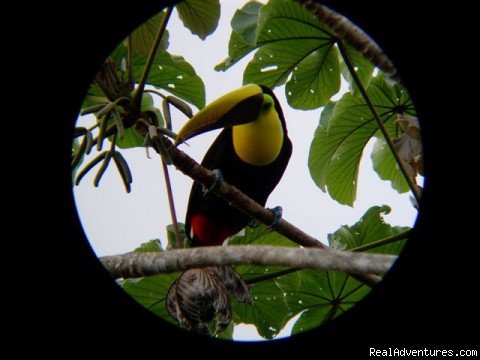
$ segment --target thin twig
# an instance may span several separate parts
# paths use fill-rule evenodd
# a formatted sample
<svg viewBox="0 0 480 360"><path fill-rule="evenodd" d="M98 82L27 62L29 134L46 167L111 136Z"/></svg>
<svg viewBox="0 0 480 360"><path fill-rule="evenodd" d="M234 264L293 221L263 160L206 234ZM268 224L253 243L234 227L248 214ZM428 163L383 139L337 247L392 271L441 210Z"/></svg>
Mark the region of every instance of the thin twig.
<svg viewBox="0 0 480 360"><path fill-rule="evenodd" d="M167 192L167 195L172 223L177 241L177 248L184 248L183 240L180 231L176 214L174 202L173 197L172 188L167 166L163 158L161 160Z"/></svg>
<svg viewBox="0 0 480 360"><path fill-rule="evenodd" d="M127 56L128 62L127 66L128 76L128 80L130 88L134 87L135 80L133 66L133 42L132 37L130 34L127 38Z"/></svg>
<svg viewBox="0 0 480 360"><path fill-rule="evenodd" d="M133 103L136 108L140 108L142 96L147 79L155 57L157 52L158 46L164 33L167 24L173 9L173 7L171 6L167 8L167 9L162 19L158 32L154 41L146 64L133 99Z"/></svg>
<svg viewBox="0 0 480 360"><path fill-rule="evenodd" d="M378 247L388 244L396 242L401 240L408 239L412 233L412 230L409 230L402 233L398 234L373 242L347 250L347 251L356 252L361 252L369 250Z"/></svg>
<svg viewBox="0 0 480 360"><path fill-rule="evenodd" d="M183 248L184 246L183 239L181 235L176 214L172 188L167 165L164 158L161 157L162 166L163 170L166 187L170 213L178 248ZM172 130L170 114L164 114L165 120L168 130L170 131Z"/></svg>
<svg viewBox="0 0 480 360"><path fill-rule="evenodd" d="M418 192L416 184L415 185L412 178L407 171L405 165L396 148L375 107L367 93L358 75L342 41L339 41L337 44L343 59L352 77L359 89L365 101L377 123L400 169L412 192L417 202L420 203L420 195Z"/></svg>
<svg viewBox="0 0 480 360"><path fill-rule="evenodd" d="M397 257L396 256L365 253L339 252L332 250L326 250L311 248L295 248L283 246L216 246L214 247L201 247L186 249L178 249L162 252L140 253L131 252L122 255L108 256L100 258L102 263L114 278L134 278L209 266L222 266L235 264L256 265L262 266L277 265L299 268L305 268L347 272L361 274L375 273L380 274L387 272Z"/></svg>

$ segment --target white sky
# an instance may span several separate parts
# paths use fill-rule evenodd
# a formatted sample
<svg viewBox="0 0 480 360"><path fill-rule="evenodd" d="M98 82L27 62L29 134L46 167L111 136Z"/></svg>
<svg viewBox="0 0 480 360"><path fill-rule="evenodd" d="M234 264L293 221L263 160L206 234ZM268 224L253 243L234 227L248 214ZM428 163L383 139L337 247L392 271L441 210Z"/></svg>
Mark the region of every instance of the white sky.
<svg viewBox="0 0 480 360"><path fill-rule="evenodd" d="M384 219L392 225L413 226L417 213L411 204L407 194L400 195L390 187L390 182L382 181L373 170L370 157L373 141L367 145L360 167L357 197L354 207L340 205L316 187L309 174L307 165L309 148L322 110L302 111L292 109L287 105L283 86L274 90L282 106L287 123L289 135L293 143L293 154L284 176L278 186L271 195L267 203L267 207L282 206L285 219L321 241L326 242L327 234L335 231L342 225L353 225L371 206L387 204L393 209ZM92 186L96 169L87 175L79 186L74 188L75 199L82 224L93 249L98 256L113 255L131 251L142 243L155 238L160 238L165 246L166 234L165 226L171 224L160 159L154 151L150 151L151 159L147 159L143 149L130 149L122 152L129 164L133 175L132 191L127 195L115 166L111 164L104 175L98 188ZM246 1L223 1L220 22L216 31L204 41L191 35L190 31L184 27L174 11L169 23L170 41L169 53L181 54L194 68L205 84L207 103L228 92L242 86L243 70L252 56L247 57L225 72L215 72L212 68L227 56L228 42L231 32L230 21L236 9L241 7ZM178 220L183 223L192 180L169 166ZM182 149L199 162L219 131L215 131L189 140L189 146L182 145ZM254 325L242 325L235 328L234 337L238 340L259 340ZM184 115L172 109L174 131L179 129L186 119ZM92 116L86 116L79 120L79 126L92 125L94 120ZM295 320L292 320L277 338L288 336ZM91 154L84 159L84 164L97 154L93 149ZM153 94L157 108L161 108L160 99ZM343 84L341 93L332 98L338 99L347 87Z"/></svg>

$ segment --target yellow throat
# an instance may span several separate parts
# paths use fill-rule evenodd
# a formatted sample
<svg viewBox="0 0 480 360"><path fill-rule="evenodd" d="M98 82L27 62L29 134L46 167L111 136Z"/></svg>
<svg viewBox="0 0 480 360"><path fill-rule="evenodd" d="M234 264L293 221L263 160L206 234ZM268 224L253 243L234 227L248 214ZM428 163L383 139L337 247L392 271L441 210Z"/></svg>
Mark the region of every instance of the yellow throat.
<svg viewBox="0 0 480 360"><path fill-rule="evenodd" d="M284 136L282 125L277 112L274 106L274 102L271 96L264 94L264 104L258 118L252 122L232 127L234 149L239 157L248 164L258 166L264 166L269 164L277 158L281 150Z"/></svg>

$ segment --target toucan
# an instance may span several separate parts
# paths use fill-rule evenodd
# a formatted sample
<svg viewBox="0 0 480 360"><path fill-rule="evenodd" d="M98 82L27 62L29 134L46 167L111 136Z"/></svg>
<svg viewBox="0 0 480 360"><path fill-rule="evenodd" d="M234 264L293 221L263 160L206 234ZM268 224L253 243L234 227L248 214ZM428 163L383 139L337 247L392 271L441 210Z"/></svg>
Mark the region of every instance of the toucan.
<svg viewBox="0 0 480 360"><path fill-rule="evenodd" d="M286 168L292 153L292 144L288 136L285 119L279 101L268 87L255 84L248 84L217 99L195 114L178 132L176 141L177 145L197 135L216 129L224 128L208 150L201 163L205 167L215 172L216 182L212 188L223 180L237 188L264 207L268 197L279 182ZM238 300L249 303L251 299L247 287L232 267L213 267L200 269L190 269L183 273L172 286L167 297L167 309L174 318L200 333L209 333L207 323L218 313L222 314L217 322L217 332L226 327L231 318L230 302L226 290L231 290ZM203 246L221 246L227 238L236 234L254 220L215 195L198 183L194 183L191 189L185 221L185 230L192 247ZM272 208L275 219L272 228L276 225L281 217L281 207Z"/></svg>

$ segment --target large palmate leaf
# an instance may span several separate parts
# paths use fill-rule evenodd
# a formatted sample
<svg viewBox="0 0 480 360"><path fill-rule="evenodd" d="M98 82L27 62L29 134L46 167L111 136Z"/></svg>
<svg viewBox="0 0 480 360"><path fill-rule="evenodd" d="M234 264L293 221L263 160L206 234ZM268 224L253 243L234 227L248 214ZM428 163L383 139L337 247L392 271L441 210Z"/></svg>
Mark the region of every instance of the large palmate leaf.
<svg viewBox="0 0 480 360"><path fill-rule="evenodd" d="M231 26L234 32L241 36L244 41L250 45L255 45L256 41L256 32L259 14L260 10L263 5L262 3L255 1L248 1L242 8L237 10L234 15L231 21Z"/></svg>
<svg viewBox="0 0 480 360"><path fill-rule="evenodd" d="M243 323L255 325L258 332L264 338L270 339L279 333L286 323L288 311L288 307L284 296L282 290L278 287L274 281L266 281L254 285L250 289L250 293L253 301L252 305L243 304L237 301L233 301L233 321L237 324Z"/></svg>
<svg viewBox="0 0 480 360"><path fill-rule="evenodd" d="M246 227L245 234L241 236L236 236L229 240L229 245L247 245L258 246L262 245L271 246L288 246L299 247L299 245L291 241L282 235L274 231L269 230L265 225L260 225L255 228ZM265 266L243 265L238 265L234 268L240 276L246 281L258 279L286 269L284 266Z"/></svg>
<svg viewBox="0 0 480 360"><path fill-rule="evenodd" d="M178 324L167 311L165 304L165 299L172 283L178 278L179 274L179 272L175 273L155 275L136 279L126 279L120 282L123 289L138 302L153 313L165 320L174 324ZM136 252L158 252L163 250L159 241L155 239L141 245L141 246L134 250Z"/></svg>
<svg viewBox="0 0 480 360"><path fill-rule="evenodd" d="M345 225L332 234L328 235L330 246L337 249L347 250L373 243L373 242L403 233L410 229L409 227L392 226L384 222L383 215L391 212L391 207L384 205L382 206L375 206L369 209L363 216L360 221L352 226ZM370 252L398 255L403 247L405 241L401 240L393 243L380 246L367 250Z"/></svg>
<svg viewBox="0 0 480 360"><path fill-rule="evenodd" d="M201 109L205 104L205 87L201 78L196 74L194 69L183 57L171 55L167 51L157 55L155 59L147 80L147 84L163 89L178 97L183 99ZM134 73L136 78L140 78L143 72L146 61L146 57L142 55L138 55L134 57Z"/></svg>
<svg viewBox="0 0 480 360"><path fill-rule="evenodd" d="M349 45L345 45L345 49L350 59L354 66L356 72L364 88L368 88L369 85L372 78L372 75L375 67L371 62L362 56L359 52ZM361 94L358 87L354 81L347 67L343 58L341 58L340 66L341 72L344 78L348 81L349 85L349 89L352 94L358 96Z"/></svg>
<svg viewBox="0 0 480 360"><path fill-rule="evenodd" d="M331 271L307 270L302 270L294 273L278 277L275 281L283 291L289 308L288 319L299 313L301 313L292 330L293 335L314 328L332 319L346 311L365 296L369 292L369 288L345 273ZM408 227L393 227L383 221L382 214L390 213L390 208L386 206L374 206L368 210L358 222L351 226L344 226L329 236L330 247L346 250L355 248L381 240L408 230ZM368 251L373 252L398 255L404 245L405 239L397 242L376 247Z"/></svg>
<svg viewBox="0 0 480 360"><path fill-rule="evenodd" d="M284 326L286 322L288 313L288 308L283 293L278 287L274 281L272 275L278 273L280 274L288 268L281 266L266 266L238 265L234 268L246 283L250 285L250 291L253 301L253 305L247 305L234 301L233 306L234 315L233 319L236 324L242 323L254 325L261 336L269 339L277 335ZM240 245L244 245L257 246L261 245L282 246L299 246L278 233L270 230L264 224L254 228L246 227L244 235L233 237L229 242L229 246Z"/></svg>
<svg viewBox="0 0 480 360"><path fill-rule="evenodd" d="M256 31L260 9L264 5L256 1L249 1L240 9L236 11L231 21L232 32L229 40L228 49L228 57L220 63L215 66L215 71L225 71L249 53L256 48Z"/></svg>
<svg viewBox="0 0 480 360"><path fill-rule="evenodd" d="M176 7L179 17L185 26L194 34L198 36L203 40L215 30L218 24L220 16L220 4L219 0L186 0L176 4Z"/></svg>
<svg viewBox="0 0 480 360"><path fill-rule="evenodd" d="M138 279L126 279L121 284L122 288L139 303L152 312L163 319L173 324L177 325L176 320L171 317L166 308L165 301L168 291L173 283L178 277L180 273L173 273L169 274L163 274L150 276Z"/></svg>
<svg viewBox="0 0 480 360"><path fill-rule="evenodd" d="M381 179L390 181L392 188L400 193L404 193L410 190L409 186L404 176L399 169L396 161L389 147L383 137L378 135L371 156L373 167Z"/></svg>
<svg viewBox="0 0 480 360"><path fill-rule="evenodd" d="M279 285L286 293L286 300L293 314L301 313L292 330L292 334L303 332L321 325L325 322L331 320L346 311L368 293L370 289L345 273L308 270L303 270L297 273L300 278L300 285L295 293L285 282L281 282L283 279L278 280Z"/></svg>
<svg viewBox="0 0 480 360"><path fill-rule="evenodd" d="M244 71L244 83L259 83L272 88L287 83L286 89L287 99L292 107L300 109L313 109L325 105L333 95L340 90L340 75L338 55L335 45L335 39L315 17L295 2L284 0L271 0L261 8L258 24L256 45L259 49Z"/></svg>
<svg viewBox="0 0 480 360"><path fill-rule="evenodd" d="M129 39L132 46L132 54L142 54L148 56L150 53L151 49L160 27L162 22L163 17L165 16L165 12L162 12L154 16L138 27L129 35L130 39ZM169 44L169 34L166 28L163 34L159 45L157 50L157 54L167 49ZM128 42L128 40L125 40L125 46Z"/></svg>
<svg viewBox="0 0 480 360"><path fill-rule="evenodd" d="M352 206L356 198L357 185L359 165L364 148L372 136L379 134L378 125L363 98L355 96L348 92L335 104L332 114L330 104L328 116L324 116L320 122L311 145L309 156L309 165L310 173L317 186L325 192L327 188L331 197L340 203ZM367 92L375 107L390 136L394 137L399 130L394 122L397 114L402 113L414 114L413 106L407 92L395 85L389 85L381 74L373 78Z"/></svg>

